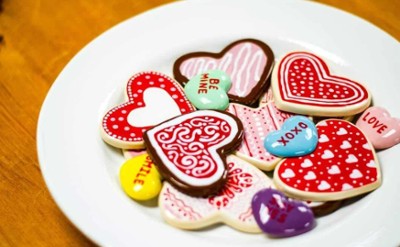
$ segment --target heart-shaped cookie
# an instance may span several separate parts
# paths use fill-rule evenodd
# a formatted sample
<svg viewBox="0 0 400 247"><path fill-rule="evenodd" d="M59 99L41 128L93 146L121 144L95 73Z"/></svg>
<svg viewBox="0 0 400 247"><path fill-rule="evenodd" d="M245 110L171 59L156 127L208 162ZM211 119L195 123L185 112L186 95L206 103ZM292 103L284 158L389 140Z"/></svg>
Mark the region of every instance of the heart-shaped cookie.
<svg viewBox="0 0 400 247"><path fill-rule="evenodd" d="M227 93L230 88L232 84L230 79L228 75L224 72L219 70L209 70L191 78L185 86L184 90L187 97L192 104L198 109L203 109L224 110L228 107L229 103L229 99Z"/></svg>
<svg viewBox="0 0 400 247"><path fill-rule="evenodd" d="M315 219L312 211L305 203L287 198L283 193L272 188L268 188L260 191L255 194L252 200L252 209L256 222L263 231L268 234L275 237L288 237L304 233L312 229L315 225Z"/></svg>
<svg viewBox="0 0 400 247"><path fill-rule="evenodd" d="M254 194L261 189L270 187L272 183L271 179L259 170L248 163L232 155L227 156L228 172L227 180L223 188L215 195L206 198L192 197L178 191L172 186L169 183L165 182L159 197L159 204L162 216L168 223L179 228L188 229L198 229L218 223L222 222L236 229L246 232L261 232L254 219L251 208L251 200Z"/></svg>
<svg viewBox="0 0 400 247"><path fill-rule="evenodd" d="M265 139L264 144L267 151L274 155L281 157L291 157L302 156L313 152L317 144L318 138L317 131L315 126L313 122L309 119L303 116L293 116L286 120L282 126L282 128L273 132L269 133Z"/></svg>
<svg viewBox="0 0 400 247"><path fill-rule="evenodd" d="M268 171L272 170L281 159L269 153L264 147L264 139L269 133L275 131L281 127L286 119L292 116L292 114L280 111L272 101L267 104L262 105L258 108L253 108L239 104L231 103L227 111L228 111L236 116L242 121L244 129L244 137L242 142L236 151L235 154L241 158L246 160L260 169Z"/></svg>
<svg viewBox="0 0 400 247"><path fill-rule="evenodd" d="M248 105L252 105L257 102L262 94L267 88L269 84L267 80L270 75L274 61L274 56L272 51L269 46L259 40L251 39L243 39L230 44L219 53L201 52L190 53L182 56L175 61L173 70L175 79L180 83L184 84L196 75L211 69L217 69L226 72L230 77L232 81L232 86L228 93L231 102L236 102Z"/></svg>
<svg viewBox="0 0 400 247"><path fill-rule="evenodd" d="M239 119L231 114L223 112L210 110L200 110L188 114L182 115L166 121L159 125L145 132L144 138L148 152L164 178L179 190L190 195L197 196L207 196L218 191L224 184L227 174L225 156L228 152L232 151L240 144L243 134L243 127Z"/></svg>
<svg viewBox="0 0 400 247"><path fill-rule="evenodd" d="M143 132L152 127L166 120L179 115L189 113L195 110L186 97L180 85L171 78L163 74L156 72L142 72L134 75L128 82L126 90L128 102L117 106L108 111L103 118L101 128L101 132L103 140L114 147L126 149L144 149Z"/></svg>
<svg viewBox="0 0 400 247"><path fill-rule="evenodd" d="M392 117L388 111L383 108L379 107L370 107L364 112L358 120L356 124L365 134L371 142L373 146L377 149L384 149L400 143L400 119Z"/></svg>
<svg viewBox="0 0 400 247"><path fill-rule="evenodd" d="M307 52L293 52L284 56L277 64L274 68L271 81L275 102L278 108L287 111L305 115L326 116L335 116L337 117L354 115L366 109L369 105L371 101L371 96L365 87L358 82L342 77L331 75L327 65L322 59L315 55Z"/></svg>
<svg viewBox="0 0 400 247"><path fill-rule="evenodd" d="M291 196L305 200L316 201L328 201L344 199L365 193L373 190L379 187L381 183L381 175L379 163L372 145L368 141L364 134L354 125L346 121L337 119L331 119L320 122L316 125L320 139L314 152L305 156L284 159L277 166L274 173L274 182L279 189Z"/></svg>

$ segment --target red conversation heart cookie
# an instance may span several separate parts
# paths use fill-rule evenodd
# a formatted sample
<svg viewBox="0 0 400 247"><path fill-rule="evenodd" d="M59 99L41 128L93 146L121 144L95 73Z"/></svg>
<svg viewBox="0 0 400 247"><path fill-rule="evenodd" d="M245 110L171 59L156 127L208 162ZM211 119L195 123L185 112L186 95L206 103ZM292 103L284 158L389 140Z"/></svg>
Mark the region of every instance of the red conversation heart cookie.
<svg viewBox="0 0 400 247"><path fill-rule="evenodd" d="M239 145L243 135L243 128L240 120L231 114L217 111L207 110L202 110L183 115L169 120L145 132L144 138L148 152L159 169L164 178L179 190L193 196L206 196L216 192L223 186L227 175L225 156L228 152L232 151Z"/></svg>
<svg viewBox="0 0 400 247"><path fill-rule="evenodd" d="M126 90L128 102L113 108L107 112L103 118L101 129L102 136L104 141L113 146L126 149L140 149L144 148L143 133L148 129L166 120L176 116L194 111L195 109L187 99L180 85L171 78L160 73L154 72L143 72L135 75L130 79L127 85Z"/></svg>
<svg viewBox="0 0 400 247"><path fill-rule="evenodd" d="M276 105L283 110L300 114L320 116L347 116L354 115L361 112L369 106L371 100L371 96L365 87L358 82L342 77L331 75L327 65L322 59L315 55L307 52L295 52L285 55L275 67L272 76L272 86Z"/></svg>
<svg viewBox="0 0 400 247"><path fill-rule="evenodd" d="M363 133L354 125L343 120L332 119L325 120L317 124L317 128L319 136L317 147L314 152L303 157L289 158L281 161L275 169L274 177L274 181L279 188L289 195L306 200L317 201L327 201L344 199L371 191L379 187L381 183L381 175L379 163L372 145L369 142Z"/></svg>
<svg viewBox="0 0 400 247"><path fill-rule="evenodd" d="M228 93L229 98L231 102L236 102L248 105L252 105L256 103L269 84L268 80L274 63L274 56L272 51L269 46L259 40L251 39L243 39L235 42L226 47L220 53L200 52L189 53L177 59L173 67L174 76L178 82L184 84L190 79L196 75L211 69L216 69L221 70L228 74L232 81L232 85Z"/></svg>

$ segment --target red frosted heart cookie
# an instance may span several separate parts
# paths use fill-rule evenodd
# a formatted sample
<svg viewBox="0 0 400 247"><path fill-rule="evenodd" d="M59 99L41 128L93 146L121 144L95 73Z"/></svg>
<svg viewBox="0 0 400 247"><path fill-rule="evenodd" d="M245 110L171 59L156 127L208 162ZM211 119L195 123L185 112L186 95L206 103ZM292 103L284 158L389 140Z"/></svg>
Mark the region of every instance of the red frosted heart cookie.
<svg viewBox="0 0 400 247"><path fill-rule="evenodd" d="M183 84L196 75L211 69L216 69L221 70L228 74L232 81L232 85L228 93L229 98L231 102L236 102L248 105L252 105L256 103L269 84L268 80L274 63L274 56L272 51L268 45L258 40L252 39L243 39L230 44L219 53L201 52L190 53L178 58L174 65L174 76L177 81Z"/></svg>
<svg viewBox="0 0 400 247"><path fill-rule="evenodd" d="M228 113L210 110L202 110L183 115L166 121L159 125L145 132L144 138L148 152L164 178L179 190L193 196L206 196L218 191L224 184L227 174L225 156L228 152L232 151L239 145L243 135L243 127L239 119Z"/></svg>
<svg viewBox="0 0 400 247"><path fill-rule="evenodd" d="M293 52L284 56L276 66L273 71L271 83L276 105L283 110L300 114L322 116L347 116L354 115L366 109L369 105L371 100L371 96L365 87L358 82L342 77L331 75L328 66L322 59L315 55L307 52Z"/></svg>
<svg viewBox="0 0 400 247"><path fill-rule="evenodd" d="M289 195L306 200L317 201L325 201L338 200L355 196L371 191L379 187L381 183L381 175L379 163L372 145L368 141L363 133L354 125L344 120L332 119L325 120L317 124L317 128L319 136L317 147L314 152L305 156L293 158L288 158L281 161L276 168L274 174L274 181L279 188Z"/></svg>
<svg viewBox="0 0 400 247"><path fill-rule="evenodd" d="M156 72L143 72L134 75L127 84L126 90L128 102L117 106L108 111L103 118L101 132L103 140L109 144L118 148L131 149L144 149L143 132L152 127L166 120L176 116L194 111L195 109L187 99L180 85L171 78L163 74Z"/></svg>

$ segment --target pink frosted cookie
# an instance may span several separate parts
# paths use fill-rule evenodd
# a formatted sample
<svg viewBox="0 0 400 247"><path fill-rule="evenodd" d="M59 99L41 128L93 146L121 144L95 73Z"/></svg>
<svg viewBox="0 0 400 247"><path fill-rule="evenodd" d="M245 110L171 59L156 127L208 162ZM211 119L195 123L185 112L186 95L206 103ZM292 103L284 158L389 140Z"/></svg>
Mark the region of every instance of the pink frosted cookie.
<svg viewBox="0 0 400 247"><path fill-rule="evenodd" d="M210 110L200 110L168 120L157 126L145 132L144 138L146 143L147 151L158 168L162 176L170 183L179 190L193 196L206 196L216 192L224 185L227 173L226 166L226 155L237 148L242 139L243 133L243 127L239 119L228 113Z"/></svg>
<svg viewBox="0 0 400 247"><path fill-rule="evenodd" d="M300 157L283 159L277 166L274 173L274 181L277 187L289 195L294 197L312 201L325 201L340 200L362 194L373 190L379 187L381 183L381 175L379 163L372 145L369 142L363 133L354 125L344 120L330 119L318 123L317 128L319 135L319 140L316 148L313 153Z"/></svg>
<svg viewBox="0 0 400 247"><path fill-rule="evenodd" d="M152 127L166 120L176 116L194 111L195 109L187 99L180 85L171 78L163 74L156 72L141 72L133 76L127 83L126 92L128 100L126 103L117 106L108 111L103 118L101 128L101 133L103 140L114 147L126 149L144 149L143 132Z"/></svg>
<svg viewBox="0 0 400 247"><path fill-rule="evenodd" d="M274 56L272 51L269 46L259 40L251 39L244 39L235 42L223 49L220 53L200 52L189 53L176 60L173 70L174 76L178 82L184 84L193 77L208 70L215 69L221 70L228 74L232 81L232 86L228 93L229 98L232 102L236 102L248 105L252 105L258 101L261 95L267 88L269 84L268 79L270 75L274 61Z"/></svg>
<svg viewBox="0 0 400 247"><path fill-rule="evenodd" d="M279 110L278 110L273 102L261 106L258 108L252 108L247 106L231 103L227 111L235 115L242 121L245 134L241 144L234 154L246 160L260 169L268 171L272 170L281 159L269 153L264 147L264 138L271 132L278 130L286 119L293 115Z"/></svg>
<svg viewBox="0 0 400 247"><path fill-rule="evenodd" d="M147 153L145 149L136 150L130 149L125 149L121 151L123 152L123 154L126 159L130 159Z"/></svg>
<svg viewBox="0 0 400 247"><path fill-rule="evenodd" d="M268 92L266 92L261 96L259 104L262 105L264 105L272 101L274 101L272 88L271 87L266 91Z"/></svg>
<svg viewBox="0 0 400 247"><path fill-rule="evenodd" d="M186 229L198 229L218 223L222 222L236 229L246 232L261 232L253 216L251 208L251 200L254 194L260 190L271 186L272 182L266 175L246 162L232 155L227 157L228 171L228 175L227 180L223 188L216 195L205 198L192 197L178 191L173 187L169 183L165 182L159 197L159 204L163 218L170 224L176 227Z"/></svg>
<svg viewBox="0 0 400 247"><path fill-rule="evenodd" d="M328 66L322 59L315 55L307 52L293 52L286 55L278 62L273 71L271 81L275 102L278 108L290 112L307 115L324 116L333 116L337 117L354 115L361 112L367 108L371 101L371 96L365 87L358 82L342 77L331 75Z"/></svg>

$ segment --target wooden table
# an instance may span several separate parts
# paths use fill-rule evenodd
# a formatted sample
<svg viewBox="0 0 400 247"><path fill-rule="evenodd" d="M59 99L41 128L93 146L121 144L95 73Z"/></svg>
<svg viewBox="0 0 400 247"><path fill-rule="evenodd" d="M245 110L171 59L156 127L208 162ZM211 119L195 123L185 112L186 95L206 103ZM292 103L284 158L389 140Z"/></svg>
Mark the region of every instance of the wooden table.
<svg viewBox="0 0 400 247"><path fill-rule="evenodd" d="M77 0L61 1L46 0L24 1L0 0L0 122L0 160L1 164L0 177L0 246L88 246L93 244L73 226L58 208L52 199L43 181L36 153L36 124L41 105L50 86L67 62L87 43L106 30L119 22L144 11L168 2L170 0L124 1L120 0L106 1L81 1ZM319 1L343 9L368 20L400 40L400 18L398 14L400 2L391 0L348 0L344 1L330 0L317 0Z"/></svg>

